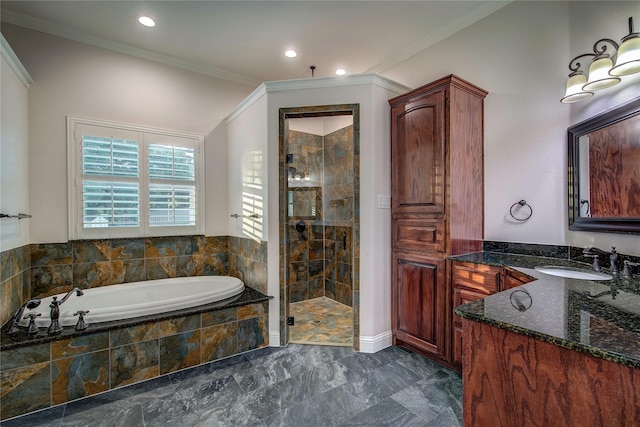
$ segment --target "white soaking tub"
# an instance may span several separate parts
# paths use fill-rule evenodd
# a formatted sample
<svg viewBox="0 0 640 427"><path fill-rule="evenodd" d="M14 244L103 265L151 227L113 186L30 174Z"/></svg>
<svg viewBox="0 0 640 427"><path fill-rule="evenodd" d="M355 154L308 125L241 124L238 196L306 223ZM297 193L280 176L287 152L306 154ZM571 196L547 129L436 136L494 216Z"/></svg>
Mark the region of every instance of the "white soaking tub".
<svg viewBox="0 0 640 427"><path fill-rule="evenodd" d="M189 277L153 280L112 285L82 290L84 294L78 297L75 292L60 306L59 322L63 327L76 325L79 317L73 314L81 310L89 312L83 317L88 324L92 324L127 319L179 310L220 301L240 294L244 289L244 283L238 278L227 276L197 276ZM51 322L50 315L52 296L41 299L40 305L33 310L25 310L23 317L31 313L41 313L36 319L37 327L48 327ZM28 326L28 319L21 319L20 326ZM60 301L66 294L60 294L56 296Z"/></svg>

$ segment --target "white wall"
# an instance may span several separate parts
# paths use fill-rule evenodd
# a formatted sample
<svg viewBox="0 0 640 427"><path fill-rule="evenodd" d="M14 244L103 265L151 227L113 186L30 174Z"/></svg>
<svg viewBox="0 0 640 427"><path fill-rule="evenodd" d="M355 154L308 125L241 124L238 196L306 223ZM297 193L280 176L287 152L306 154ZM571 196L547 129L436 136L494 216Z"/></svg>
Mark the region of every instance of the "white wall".
<svg viewBox="0 0 640 427"><path fill-rule="evenodd" d="M485 240L564 244L565 206L566 130L569 118L569 109L559 102L563 90L562 81L568 61L566 52L569 44L568 7L565 2L514 2L464 30L446 39L385 73L400 82L414 86L426 83L451 72L487 90L489 94L485 100ZM524 223L509 221L509 206L523 198L535 209L532 218Z"/></svg>
<svg viewBox="0 0 640 427"><path fill-rule="evenodd" d="M31 78L3 36L1 42L1 68L0 72L1 80L0 85L2 92L0 111L1 132L0 137L0 213L14 215L21 213L30 214L29 200L28 133L28 90L31 83ZM0 219L0 252L29 244L30 219Z"/></svg>
<svg viewBox="0 0 640 427"><path fill-rule="evenodd" d="M227 128L228 140L228 162L229 166L228 177L228 211L225 221L228 225L226 235L248 238L254 238L266 242L269 238L269 230L266 224L266 212L261 213L261 218L248 220L252 224L262 227L262 235L243 234L243 218L230 218L231 214L243 214L243 196L246 191L257 194L263 198L264 206L268 206L269 199L267 170L269 166L267 160L268 147L267 130L270 125L278 127L278 122L270 124L267 121L267 94L263 92L260 96L240 114L228 122ZM252 175L257 173L263 185L244 189L245 176ZM247 163L248 156L252 156L257 153L261 153L262 161L261 165L252 165ZM277 226L274 233L274 238L277 239ZM276 196L274 203L278 204L278 197ZM278 168L277 162L274 168Z"/></svg>
<svg viewBox="0 0 640 427"><path fill-rule="evenodd" d="M517 1L385 72L386 76L415 88L451 72L489 91L485 106L485 240L583 246L595 244L605 247L615 244L620 252L640 255L640 248L635 237L616 234L568 231L567 198L567 128L584 119L634 98L640 94L640 77L628 78L625 84L606 91L578 104L566 105L559 102L564 93L569 61L578 54L590 52L597 39L604 37L619 39L628 33L627 18L635 14L636 23L640 23L640 2L539 2ZM509 206L523 198L534 208L533 217L525 223L509 220Z"/></svg>
<svg viewBox="0 0 640 427"><path fill-rule="evenodd" d="M279 109L288 107L357 103L360 104L360 337L360 351L375 351L390 345L390 281L391 277L390 240L390 209L377 209L377 194L390 195L390 111L388 99L408 90L378 77L367 76L334 81L354 82L349 86L328 87L275 92L269 94L268 110L269 122L269 165L278 165L278 125ZM269 295L279 295L278 239L270 238L268 246ZM278 200L278 167L269 167L269 195L272 200ZM278 230L278 202L269 204L268 227ZM270 320L271 330L278 324L279 303L271 304Z"/></svg>
<svg viewBox="0 0 640 427"><path fill-rule="evenodd" d="M279 243L279 138L279 109L283 108L356 103L360 105L360 332L361 351L376 351L391 344L390 324L390 236L390 209L377 209L377 195L390 195L390 111L388 99L399 94L406 92L407 88L377 76L370 75L328 79L306 79L294 81L265 83L232 112L228 120L230 164L237 164L244 154L256 149L265 149L266 172L265 199L269 201L264 216L265 238L268 254L268 294L276 297L270 302L270 345L279 345L280 284ZM241 175L230 170L230 207L239 206L238 194L241 183ZM228 234L241 236L235 222L231 222Z"/></svg>
<svg viewBox="0 0 640 427"><path fill-rule="evenodd" d="M570 9L571 31L569 59L591 50L597 39L604 38L611 38L617 42L628 33L628 17L632 16L634 20L635 31L637 32L640 25L640 1L623 1L621 2L600 2L571 4ZM598 92L588 100L572 104L570 110L570 125L576 124L602 112L624 104L640 96L640 74L623 77L623 81L612 88ZM640 255L640 240L637 235L632 235L570 231L566 228L566 240L568 244L583 247L593 245L606 249L611 246L615 246L619 252L629 254Z"/></svg>
<svg viewBox="0 0 640 427"><path fill-rule="evenodd" d="M191 72L3 23L2 31L35 81L29 93L29 194L32 213L30 236L31 243L67 242L67 185L65 116L76 115L201 134L205 136L206 175L205 192L207 203L207 235L224 234L226 221L220 216L227 213L226 168L226 144L224 129L219 126L224 118L253 88L221 80ZM225 179L223 183L208 180Z"/></svg>

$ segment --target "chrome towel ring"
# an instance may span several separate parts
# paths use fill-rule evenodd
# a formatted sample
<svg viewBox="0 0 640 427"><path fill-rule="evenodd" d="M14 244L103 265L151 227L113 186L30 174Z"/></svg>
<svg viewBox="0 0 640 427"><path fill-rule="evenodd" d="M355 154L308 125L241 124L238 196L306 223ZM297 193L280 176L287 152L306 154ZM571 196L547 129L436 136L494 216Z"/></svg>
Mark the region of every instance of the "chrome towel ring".
<svg viewBox="0 0 640 427"><path fill-rule="evenodd" d="M510 214L512 218L518 221L522 222L526 221L531 218L533 211L531 206L523 199L513 204L510 209ZM527 216L521 217L516 217L514 213L518 213L522 208L528 208L529 211Z"/></svg>

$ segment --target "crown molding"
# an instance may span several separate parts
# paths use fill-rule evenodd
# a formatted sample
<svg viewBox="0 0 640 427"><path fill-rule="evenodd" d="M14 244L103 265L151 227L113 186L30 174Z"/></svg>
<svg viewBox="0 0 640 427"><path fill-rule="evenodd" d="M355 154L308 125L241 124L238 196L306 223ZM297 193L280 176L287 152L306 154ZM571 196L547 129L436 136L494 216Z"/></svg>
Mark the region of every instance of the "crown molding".
<svg viewBox="0 0 640 427"><path fill-rule="evenodd" d="M0 43L1 56L6 60L8 64L16 74L23 84L28 89L33 82L33 80L15 53L5 38L1 33L0 35L1 38Z"/></svg>
<svg viewBox="0 0 640 427"><path fill-rule="evenodd" d="M350 86L368 85L377 86L399 95L412 89L383 76L375 74L362 74L338 77L309 78L290 80L286 80L266 82L261 84L236 107L226 118L227 122L231 122L247 109L268 93L283 92L288 91L308 89L327 88Z"/></svg>
<svg viewBox="0 0 640 427"><path fill-rule="evenodd" d="M69 29L63 26L22 14L3 10L1 18L3 22L71 40L152 61L221 79L248 86L257 86L262 82L250 77L234 73L215 67L192 61L183 60L137 48L129 45L108 40L85 33Z"/></svg>

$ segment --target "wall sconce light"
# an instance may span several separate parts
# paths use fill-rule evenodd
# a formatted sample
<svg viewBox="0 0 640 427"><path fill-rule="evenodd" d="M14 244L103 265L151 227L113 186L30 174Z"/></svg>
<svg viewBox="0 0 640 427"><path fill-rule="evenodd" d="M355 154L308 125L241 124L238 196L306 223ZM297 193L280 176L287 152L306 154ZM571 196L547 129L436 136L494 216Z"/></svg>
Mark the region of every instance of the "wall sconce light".
<svg viewBox="0 0 640 427"><path fill-rule="evenodd" d="M640 72L640 34L633 31L633 18L629 17L629 34L621 40L621 45L610 39L604 38L597 41L592 48L594 52L580 55L572 59L569 64L570 74L567 82L565 96L561 99L561 103L571 103L580 101L593 96L593 92L599 90L614 86L621 81L620 77ZM589 68L588 78L581 69L582 65L578 60L586 57L593 57L592 62ZM607 46L613 47L612 55L607 52Z"/></svg>

